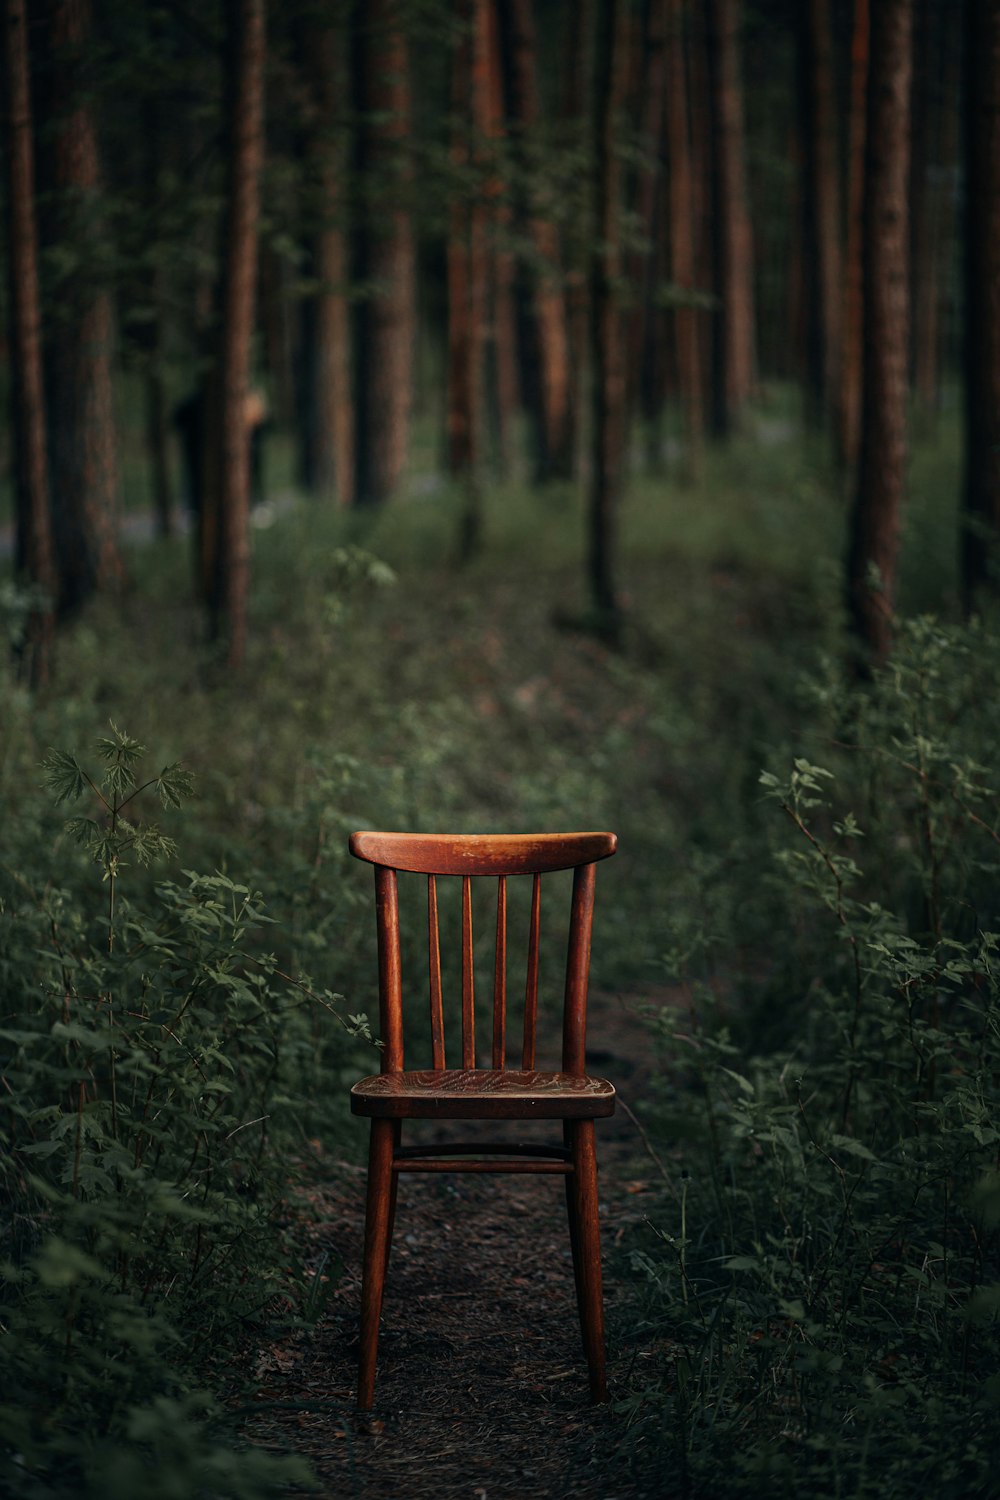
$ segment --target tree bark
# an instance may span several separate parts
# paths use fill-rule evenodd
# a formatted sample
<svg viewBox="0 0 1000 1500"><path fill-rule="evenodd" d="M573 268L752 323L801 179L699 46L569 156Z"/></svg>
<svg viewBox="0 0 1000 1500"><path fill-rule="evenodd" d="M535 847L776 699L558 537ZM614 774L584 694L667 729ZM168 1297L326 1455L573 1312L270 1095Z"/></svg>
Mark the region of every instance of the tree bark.
<svg viewBox="0 0 1000 1500"><path fill-rule="evenodd" d="M696 243L697 205L695 196L689 116L683 0L669 0L667 74L667 124L669 155L669 217L670 273L673 284L682 294L696 292ZM696 306L679 304L673 308L672 322L678 385L683 414L686 447L685 461L688 477L694 479L701 472L704 437L704 410L700 323L703 319Z"/></svg>
<svg viewBox="0 0 1000 1500"><path fill-rule="evenodd" d="M352 359L349 246L345 220L347 212L348 143L346 126L336 118L348 101L346 34L331 24L307 29L303 41L303 65L310 97L306 147L316 199L316 226L311 234L311 269L318 288L303 304L304 423L302 472L305 485L323 500L332 500L343 508L352 504L355 497L355 418Z"/></svg>
<svg viewBox="0 0 1000 1500"><path fill-rule="evenodd" d="M581 467L583 438L586 425L584 395L588 370L589 324L590 246L578 246L565 248L565 294L568 356L567 425L566 449L571 473L577 473ZM591 86L596 0L565 0L560 23L565 41L565 75L562 93L561 120L566 139L576 143L583 159L588 160L592 146L591 109Z"/></svg>
<svg viewBox="0 0 1000 1500"><path fill-rule="evenodd" d="M744 113L739 47L741 0L709 0L709 47L713 149L713 195L715 288L719 303L715 318L713 389L713 425L718 436L728 435L756 385L756 347L753 281L753 241L747 202Z"/></svg>
<svg viewBox="0 0 1000 1500"><path fill-rule="evenodd" d="M357 236L357 280L366 290L357 305L356 504L382 504L398 486L407 455L415 320L414 247L410 208L406 143L410 128L410 77L400 0L367 0L358 15L356 76L359 108L357 167L364 198Z"/></svg>
<svg viewBox="0 0 1000 1500"><path fill-rule="evenodd" d="M25 0L5 0L2 60L5 104L3 149L7 214L9 325L13 445L15 461L16 535L16 573L45 597L31 606L23 658L28 681L41 687L49 680L55 584L47 465L38 278L38 243L34 204L34 159Z"/></svg>
<svg viewBox="0 0 1000 1500"><path fill-rule="evenodd" d="M633 59L640 124L640 156L635 183L633 218L641 242L630 251L628 277L632 300L627 319L626 375L628 386L628 407L631 412L641 397L641 411L655 420L655 406L644 386L645 355L649 340L655 336L658 253L657 226L663 180L664 118L668 0L650 0L646 21L645 37L637 26Z"/></svg>
<svg viewBox="0 0 1000 1500"><path fill-rule="evenodd" d="M572 431L570 417L570 371L566 306L561 277L561 255L558 234L545 193L532 173L529 147L540 118L537 76L537 41L531 0L506 0L504 11L507 53L510 61L512 137L518 150L521 167L530 176L526 227L535 257L532 285L533 326L531 332L534 357L537 361L537 412L537 478L568 477L572 471Z"/></svg>
<svg viewBox="0 0 1000 1500"><path fill-rule="evenodd" d="M263 155L263 84L265 49L265 0L229 0L227 39L228 182L223 247L220 356L209 403L208 448L212 455L210 482L205 486L204 535L212 635L225 636L228 667L238 671L245 661L250 561L248 513L250 480L247 409L258 258L259 179Z"/></svg>
<svg viewBox="0 0 1000 1500"><path fill-rule="evenodd" d="M921 0L915 27L914 132L911 168L911 235L912 283L911 287L912 379L918 412L929 423L937 417L940 401L940 376L944 320L954 229L952 181L958 170L958 154L961 45L956 47L951 13L937 0Z"/></svg>
<svg viewBox="0 0 1000 1500"><path fill-rule="evenodd" d="M478 548L481 530L481 472L483 439L485 326L487 307L486 207L483 153L490 125L490 37L488 0L461 0L458 12L461 28L453 58L451 155L457 181L470 184L452 199L447 253L448 319L448 471L463 484L464 500L459 541L459 559L468 560Z"/></svg>
<svg viewBox="0 0 1000 1500"><path fill-rule="evenodd" d="M863 262L862 239L864 209L868 79L870 67L870 27L869 0L854 0L851 52L849 120L847 162L847 195L842 304L842 342L835 417L835 433L838 461L842 471L853 478L856 468L860 435L863 375L862 336L863 312Z"/></svg>
<svg viewBox="0 0 1000 1500"><path fill-rule="evenodd" d="M145 446L149 465L157 534L168 539L174 532L173 499L169 458L169 409L163 368L164 352L166 272L162 262L158 260L145 272L145 294L151 314L139 328L137 341L142 351L143 365ZM154 213L153 205L159 203L162 190L162 162L165 140L165 123L161 100L152 96L143 103L143 119L145 184L148 193L147 212ZM159 42L162 38L162 30L153 32Z"/></svg>
<svg viewBox="0 0 1000 1500"><path fill-rule="evenodd" d="M803 149L802 153L803 261L806 272L804 307L806 315L806 410L813 425L825 424L833 405L839 371L842 291L840 192L834 94L833 51L829 0L810 0L798 13L799 91Z"/></svg>
<svg viewBox="0 0 1000 1500"><path fill-rule="evenodd" d="M626 428L626 390L622 322L617 289L621 272L621 169L616 151L627 87L627 57L623 0L598 0L596 40L596 84L594 104L595 226L590 305L590 332L593 400L592 429L593 457L590 483L588 568L592 603L598 628L615 639L621 624L616 582L616 547Z"/></svg>
<svg viewBox="0 0 1000 1500"><path fill-rule="evenodd" d="M501 157L490 189L492 245L490 275L491 304L488 317L489 361L487 389L500 471L507 475L512 465L515 421L519 407L519 387L517 358L514 254L510 244L512 220L509 183L502 177L503 161ZM488 102L487 133L495 156L506 131L499 0L488 0Z"/></svg>
<svg viewBox="0 0 1000 1500"><path fill-rule="evenodd" d="M989 593L1000 593L1000 0L965 0L966 77L965 150L966 177L965 276L965 469L961 542L962 601L969 612Z"/></svg>
<svg viewBox="0 0 1000 1500"><path fill-rule="evenodd" d="M92 257L104 234L99 148L93 109L84 92L83 68L92 33L90 0L55 0L49 9L46 33L52 129L47 134L45 184L50 190L45 225L46 244L73 249L82 259L61 287L45 355L54 538L59 611L73 613L96 591L117 587L123 575L117 540L117 446L112 367L114 324L111 296Z"/></svg>
<svg viewBox="0 0 1000 1500"><path fill-rule="evenodd" d="M847 594L851 624L862 649L862 667L885 660L891 647L900 518L905 477L908 380L908 205L912 52L912 0L882 0L872 11L864 222L863 404L858 477L851 518L847 574Z"/></svg>

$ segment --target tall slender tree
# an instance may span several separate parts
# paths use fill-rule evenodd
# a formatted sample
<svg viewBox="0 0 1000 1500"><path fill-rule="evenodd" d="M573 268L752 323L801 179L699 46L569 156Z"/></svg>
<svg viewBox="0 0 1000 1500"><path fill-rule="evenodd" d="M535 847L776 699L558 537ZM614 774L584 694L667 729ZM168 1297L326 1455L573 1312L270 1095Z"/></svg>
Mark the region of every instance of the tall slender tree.
<svg viewBox="0 0 1000 1500"><path fill-rule="evenodd" d="M488 301L485 184L483 178L483 154L490 126L490 30L488 0L459 0L458 15L461 25L454 52L452 90L452 157L456 186L452 199L447 257L448 315L448 456L450 472L463 482L464 500L459 550L463 560L471 556L478 546L481 526L480 492L483 441L485 332Z"/></svg>
<svg viewBox="0 0 1000 1500"><path fill-rule="evenodd" d="M713 176L713 226L715 283L718 306L715 322L712 397L713 426L720 437L731 431L756 384L756 341L753 284L753 239L747 198L744 107L740 47L741 0L708 0Z"/></svg>
<svg viewBox="0 0 1000 1500"><path fill-rule="evenodd" d="M488 85L487 132L495 161L490 190L491 271L490 276L491 305L488 320L488 352L487 391L501 472L506 473L511 469L515 421L520 403L515 290L515 258L511 242L513 221L510 185L504 173L506 114L499 6L499 0L489 0L487 20Z"/></svg>
<svg viewBox="0 0 1000 1500"><path fill-rule="evenodd" d="M228 665L236 671L243 666L246 650L250 555L248 518L250 479L247 434L247 406L258 258L259 184L263 153L263 88L265 45L265 0L227 0L227 186L223 241L219 358L210 387L206 483L204 487L202 543L212 634L226 639Z"/></svg>
<svg viewBox="0 0 1000 1500"><path fill-rule="evenodd" d="M847 591L850 620L863 652L862 663L885 660L891 647L901 510L905 477L908 376L908 192L913 0L879 0L872 13L864 217L864 292L863 389L859 465L851 516L847 574Z"/></svg>
<svg viewBox="0 0 1000 1500"><path fill-rule="evenodd" d="M696 236L697 214L689 110L688 72L683 0L669 0L667 63L667 128L669 148L669 214L667 230L669 236L671 280L679 293L691 296L696 290ZM690 477L696 477L701 468L704 433L703 376L699 322L703 319L692 299L675 304L672 320L677 378L684 419L687 470Z"/></svg>
<svg viewBox="0 0 1000 1500"><path fill-rule="evenodd" d="M804 303L806 327L806 411L815 424L825 423L832 409L837 383L840 357L842 298L841 271L841 220L838 143L835 113L833 51L830 0L810 0L798 10L799 95L802 142L803 265L806 272Z"/></svg>
<svg viewBox="0 0 1000 1500"><path fill-rule="evenodd" d="M408 447L415 320L414 234L409 203L408 140L411 127L411 88L407 38L403 26L403 0L367 0L356 12L356 66L358 117L356 162L362 198L356 233L356 279L362 290L357 301L356 424L356 504L380 504L394 492L401 477Z"/></svg>
<svg viewBox="0 0 1000 1500"><path fill-rule="evenodd" d="M349 136L345 105L349 96L347 30L344 19L317 18L304 29L300 55L307 90L306 151L310 178L311 204L309 240L310 268L316 291L303 301L302 358L303 373L302 476L307 487L323 499L333 499L341 506L352 505L355 494L355 421L352 362L348 212Z"/></svg>
<svg viewBox="0 0 1000 1500"><path fill-rule="evenodd" d="M505 0L503 10L510 75L511 136L523 176L527 180L526 231L532 249L531 294L532 312L530 346L537 376L530 385L537 390L537 477L568 476L572 470L572 433L570 409L570 362L565 299L561 275L561 247L547 192L541 181L532 149L541 118L537 71L537 37L532 0Z"/></svg>
<svg viewBox="0 0 1000 1500"><path fill-rule="evenodd" d="M623 0L598 0L596 36L596 83L594 101L595 204L590 307L590 334L593 402L592 421L592 465L590 481L588 569L592 602L599 627L613 639L620 629L620 607L616 582L618 514L622 486L626 423L626 390L622 319L618 289L621 275L621 170L618 152L622 114L627 92L627 45Z"/></svg>
<svg viewBox="0 0 1000 1500"><path fill-rule="evenodd" d="M2 49L4 112L3 153L7 222L12 424L15 464L16 520L16 566L18 574L45 596L31 606L26 643L28 679L40 687L48 680L52 637L55 580L50 516L40 324L31 97L25 0L5 0Z"/></svg>
<svg viewBox="0 0 1000 1500"><path fill-rule="evenodd" d="M853 480L859 447L863 375L863 240L866 144L868 123L867 95L870 66L870 21L869 0L854 0L851 39L846 191L846 226L844 246L840 368L835 406L835 446L841 470Z"/></svg>
<svg viewBox="0 0 1000 1500"><path fill-rule="evenodd" d="M581 467L583 435L586 426L584 393L588 366L589 326L590 248L586 231L575 236L564 232L565 295L569 370L567 406L568 412L567 461L573 474ZM559 123L564 139L576 146L579 159L589 163L592 138L590 105L597 0L565 0L559 18L564 64ZM587 212L579 215L582 226L588 222Z"/></svg>
<svg viewBox="0 0 1000 1500"><path fill-rule="evenodd" d="M661 211L663 175L664 120L668 0L649 0L644 34L638 27L634 46L638 56L633 64L639 119L640 154L636 172L632 216L639 238L628 254L628 278L632 291L627 317L626 375L629 387L629 407L634 410L640 398L645 409L644 373L646 345L654 331L660 261L657 229Z"/></svg>
<svg viewBox="0 0 1000 1500"><path fill-rule="evenodd" d="M113 389L114 320L107 266L100 262L107 240L98 134L87 69L93 46L91 0L48 0L45 33L47 53L44 72L50 128L42 133L46 211L42 223L44 240L67 269L53 299L53 314L47 330L45 361L55 551L59 609L65 613L76 610L94 591L116 587L122 573L117 537L117 435Z"/></svg>
<svg viewBox="0 0 1000 1500"><path fill-rule="evenodd" d="M164 370L166 337L167 273L161 256L154 256L144 275L148 314L138 328L138 342L141 349L146 447L149 463L157 531L163 539L171 536L174 529L173 500L169 456L169 416L167 386ZM146 187L150 196L159 199L162 192L164 159L168 141L163 98L159 93L151 93L143 105L143 162ZM162 37L162 26L154 22L155 36Z"/></svg>
<svg viewBox="0 0 1000 1500"><path fill-rule="evenodd" d="M965 0L966 77L965 110L966 215L965 230L965 467L961 545L963 598L967 609L975 607L985 590L1000 592L1000 0Z"/></svg>

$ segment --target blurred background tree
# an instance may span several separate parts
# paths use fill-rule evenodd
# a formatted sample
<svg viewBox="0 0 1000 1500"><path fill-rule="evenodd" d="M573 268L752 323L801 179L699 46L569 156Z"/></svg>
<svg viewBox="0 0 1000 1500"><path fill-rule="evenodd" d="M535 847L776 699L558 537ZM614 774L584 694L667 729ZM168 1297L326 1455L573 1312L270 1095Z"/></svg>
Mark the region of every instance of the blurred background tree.
<svg viewBox="0 0 1000 1500"><path fill-rule="evenodd" d="M607 612L619 491L630 468L698 475L707 425L721 443L780 388L799 387L806 421L832 441L854 509L845 586L862 651L886 654L909 425L933 422L948 390L965 389L968 455L962 564L968 601L990 584L998 483L991 445L997 366L993 275L997 8L987 0L964 0L966 52L946 0L905 4L908 66L882 35L888 20L863 0L624 0L612 27L607 0L293 0L269 16L260 43L262 137L252 169L231 109L235 22L225 4L125 6L118 0L27 0L23 34L33 123L8 87L7 148L7 338L12 352L10 474L39 473L38 423L44 424L50 498L18 503L18 572L54 595L61 614L122 583L118 510L150 502L163 536L176 524L172 448L183 446L188 504L199 514L201 592L217 631L238 642L244 583L253 463L236 452L267 429L273 451L294 453L299 488L345 509L396 503L407 493L415 444L436 451L464 494L459 555L483 546L482 483L525 467L537 483L590 478L589 603ZM36 398L18 326L37 278L46 410ZM242 285L241 378L235 376L233 287ZM13 168L31 143L36 186ZM619 27L614 80L607 84L607 39ZM37 251L21 229L29 203L38 226ZM43 510L53 539L50 565L37 526ZM892 364L891 438L885 387Z"/></svg>

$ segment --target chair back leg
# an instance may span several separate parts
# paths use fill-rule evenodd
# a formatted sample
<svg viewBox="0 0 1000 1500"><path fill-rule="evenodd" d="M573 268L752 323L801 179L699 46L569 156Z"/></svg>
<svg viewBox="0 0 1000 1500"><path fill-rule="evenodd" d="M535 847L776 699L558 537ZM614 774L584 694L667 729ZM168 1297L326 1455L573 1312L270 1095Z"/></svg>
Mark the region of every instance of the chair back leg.
<svg viewBox="0 0 1000 1500"><path fill-rule="evenodd" d="M570 1231L584 1351L588 1362L591 1400L595 1402L607 1401L602 1283L599 1226L597 1172L594 1120L585 1119L568 1122L568 1141L572 1150L573 1171L567 1182L568 1188Z"/></svg>
<svg viewBox="0 0 1000 1500"><path fill-rule="evenodd" d="M358 1406L361 1411L370 1411L373 1405L379 1326L391 1240L395 1193L394 1174L392 1168L396 1130L394 1122L388 1119L372 1120L368 1170L359 1365Z"/></svg>

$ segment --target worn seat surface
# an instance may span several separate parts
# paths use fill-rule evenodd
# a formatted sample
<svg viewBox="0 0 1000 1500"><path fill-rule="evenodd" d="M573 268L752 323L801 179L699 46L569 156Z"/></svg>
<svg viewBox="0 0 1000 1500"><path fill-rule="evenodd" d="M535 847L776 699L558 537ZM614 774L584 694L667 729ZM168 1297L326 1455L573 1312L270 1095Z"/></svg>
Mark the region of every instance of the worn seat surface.
<svg viewBox="0 0 1000 1500"><path fill-rule="evenodd" d="M607 1079L551 1071L478 1069L431 1069L378 1074L358 1081L351 1090L351 1112L368 1117L415 1118L510 1118L514 1112L517 1118L594 1118L611 1115L615 1107L615 1088Z"/></svg>

